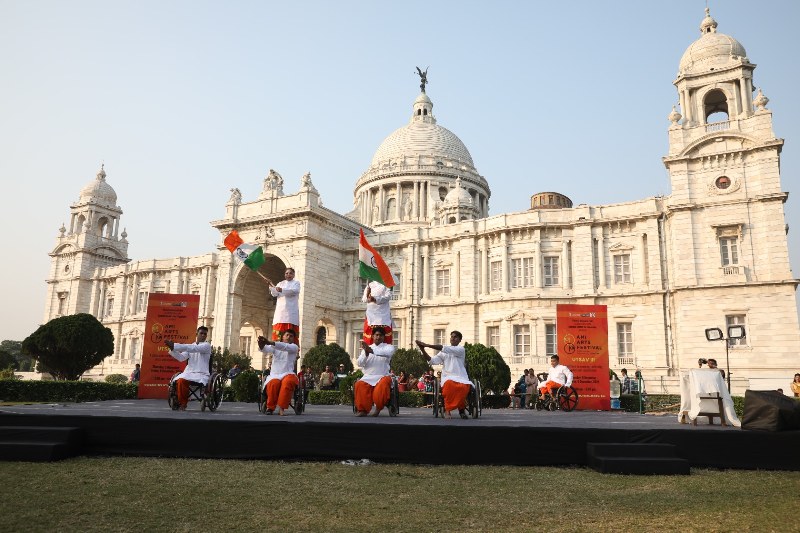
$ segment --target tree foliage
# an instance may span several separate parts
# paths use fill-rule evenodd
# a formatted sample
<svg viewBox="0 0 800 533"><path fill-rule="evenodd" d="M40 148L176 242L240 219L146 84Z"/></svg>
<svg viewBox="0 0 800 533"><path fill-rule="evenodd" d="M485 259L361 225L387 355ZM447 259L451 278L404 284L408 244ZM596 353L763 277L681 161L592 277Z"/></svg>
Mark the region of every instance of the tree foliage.
<svg viewBox="0 0 800 533"><path fill-rule="evenodd" d="M324 370L326 365L330 366L335 373L340 364L344 364L348 374L354 368L349 354L340 346L335 343L330 344L320 345L315 346L308 351L302 361L303 365L310 366L315 374L318 374Z"/></svg>
<svg viewBox="0 0 800 533"><path fill-rule="evenodd" d="M431 367L428 362L418 349L408 349L402 348L397 349L391 361L391 368L397 375L401 370L407 374L412 374L416 377L420 376Z"/></svg>
<svg viewBox="0 0 800 533"><path fill-rule="evenodd" d="M103 326L93 315L83 313L56 318L41 326L22 342L22 352L37 359L37 371L51 373L56 380L76 380L87 370L99 364L114 352L114 338L110 329Z"/></svg>
<svg viewBox="0 0 800 533"><path fill-rule="evenodd" d="M234 364L238 364L240 369L247 370L252 364L252 357L244 354L230 352L228 348L214 347L212 349L212 364L217 372L227 376L229 370L233 368Z"/></svg>
<svg viewBox="0 0 800 533"><path fill-rule="evenodd" d="M10 353L4 350L0 349L0 370L6 369L19 370L19 363L15 357Z"/></svg>
<svg viewBox="0 0 800 533"><path fill-rule="evenodd" d="M509 388L511 381L511 374L510 369L500 354L492 347L487 347L478 343L474 344L466 343L465 346L468 373L471 379L476 379L480 381L483 393L493 392L498 394Z"/></svg>
<svg viewBox="0 0 800 533"><path fill-rule="evenodd" d="M4 351L9 353L14 357L18 364L19 365L15 368L20 371L32 371L36 362L29 356L22 353L22 341L6 340L2 340L0 343L0 351Z"/></svg>
<svg viewBox="0 0 800 533"><path fill-rule="evenodd" d="M110 374L106 376L104 380L106 383L119 384L124 384L128 382L128 377L123 374L114 373L116 374Z"/></svg>

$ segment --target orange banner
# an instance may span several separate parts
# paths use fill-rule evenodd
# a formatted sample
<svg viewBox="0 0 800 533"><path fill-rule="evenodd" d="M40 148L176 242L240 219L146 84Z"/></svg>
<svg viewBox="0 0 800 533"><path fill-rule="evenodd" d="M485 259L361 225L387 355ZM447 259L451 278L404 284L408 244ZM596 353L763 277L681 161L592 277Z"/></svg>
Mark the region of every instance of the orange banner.
<svg viewBox="0 0 800 533"><path fill-rule="evenodd" d="M169 381L174 374L183 370L187 363L178 361L169 355L169 350L164 344L165 338L180 343L193 343L196 339L196 332L199 313L199 295L157 293L149 295L138 394L138 399L167 399Z"/></svg>
<svg viewBox="0 0 800 533"><path fill-rule="evenodd" d="M578 410L610 410L610 392L608 338L607 305L584 305L558 304L557 309L557 334L560 363L570 368L574 375L573 386L579 395Z"/></svg>

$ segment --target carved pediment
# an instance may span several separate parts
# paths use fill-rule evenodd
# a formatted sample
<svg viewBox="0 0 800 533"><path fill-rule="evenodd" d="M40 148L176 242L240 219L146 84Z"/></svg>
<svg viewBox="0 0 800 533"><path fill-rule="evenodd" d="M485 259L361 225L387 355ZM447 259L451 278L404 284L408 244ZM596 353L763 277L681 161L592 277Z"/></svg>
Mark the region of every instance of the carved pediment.
<svg viewBox="0 0 800 533"><path fill-rule="evenodd" d="M505 321L534 321L539 318L526 311L522 310L518 310L504 318Z"/></svg>
<svg viewBox="0 0 800 533"><path fill-rule="evenodd" d="M634 248L630 245L626 243L616 243L608 247L611 254L618 253L627 253L631 252Z"/></svg>

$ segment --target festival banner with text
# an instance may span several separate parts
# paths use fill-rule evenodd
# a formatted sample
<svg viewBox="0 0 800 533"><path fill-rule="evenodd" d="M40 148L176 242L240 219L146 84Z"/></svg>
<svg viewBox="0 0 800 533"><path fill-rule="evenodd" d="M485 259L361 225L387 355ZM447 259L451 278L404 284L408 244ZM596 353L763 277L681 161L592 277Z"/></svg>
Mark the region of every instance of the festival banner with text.
<svg viewBox="0 0 800 533"><path fill-rule="evenodd" d="M149 295L143 346L143 351L138 395L138 399L167 399L169 382L172 376L186 367L187 362L180 362L169 355L169 350L164 344L165 339L184 344L196 342L196 332L199 313L199 295L157 293Z"/></svg>
<svg viewBox="0 0 800 533"><path fill-rule="evenodd" d="M558 304L557 309L557 333L560 362L570 368L574 375L573 386L579 394L578 410L610 410L610 394L607 305L586 305Z"/></svg>

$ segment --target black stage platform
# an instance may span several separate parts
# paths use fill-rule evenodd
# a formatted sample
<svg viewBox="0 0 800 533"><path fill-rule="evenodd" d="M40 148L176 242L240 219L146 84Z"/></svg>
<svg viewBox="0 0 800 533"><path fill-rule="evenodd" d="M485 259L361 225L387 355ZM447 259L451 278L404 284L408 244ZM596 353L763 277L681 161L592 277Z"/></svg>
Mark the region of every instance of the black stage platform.
<svg viewBox="0 0 800 533"><path fill-rule="evenodd" d="M125 455L206 458L293 460L329 460L364 459L385 463L531 465L587 465L587 443L673 444L679 457L687 460L691 467L800 470L800 431L773 432L747 431L732 427L710 426L702 417L696 427L679 423L675 415L659 416L620 412L556 412L502 409L484 409L481 419L436 419L429 408L402 408L398 417L389 417L385 409L380 417L354 417L350 406L308 405L304 415L269 416L259 413L255 404L223 403L217 412L202 412L194 401L184 413L171 411L164 400L133 400L66 404L0 406L0 426L35 426L80 428L80 455Z"/></svg>

